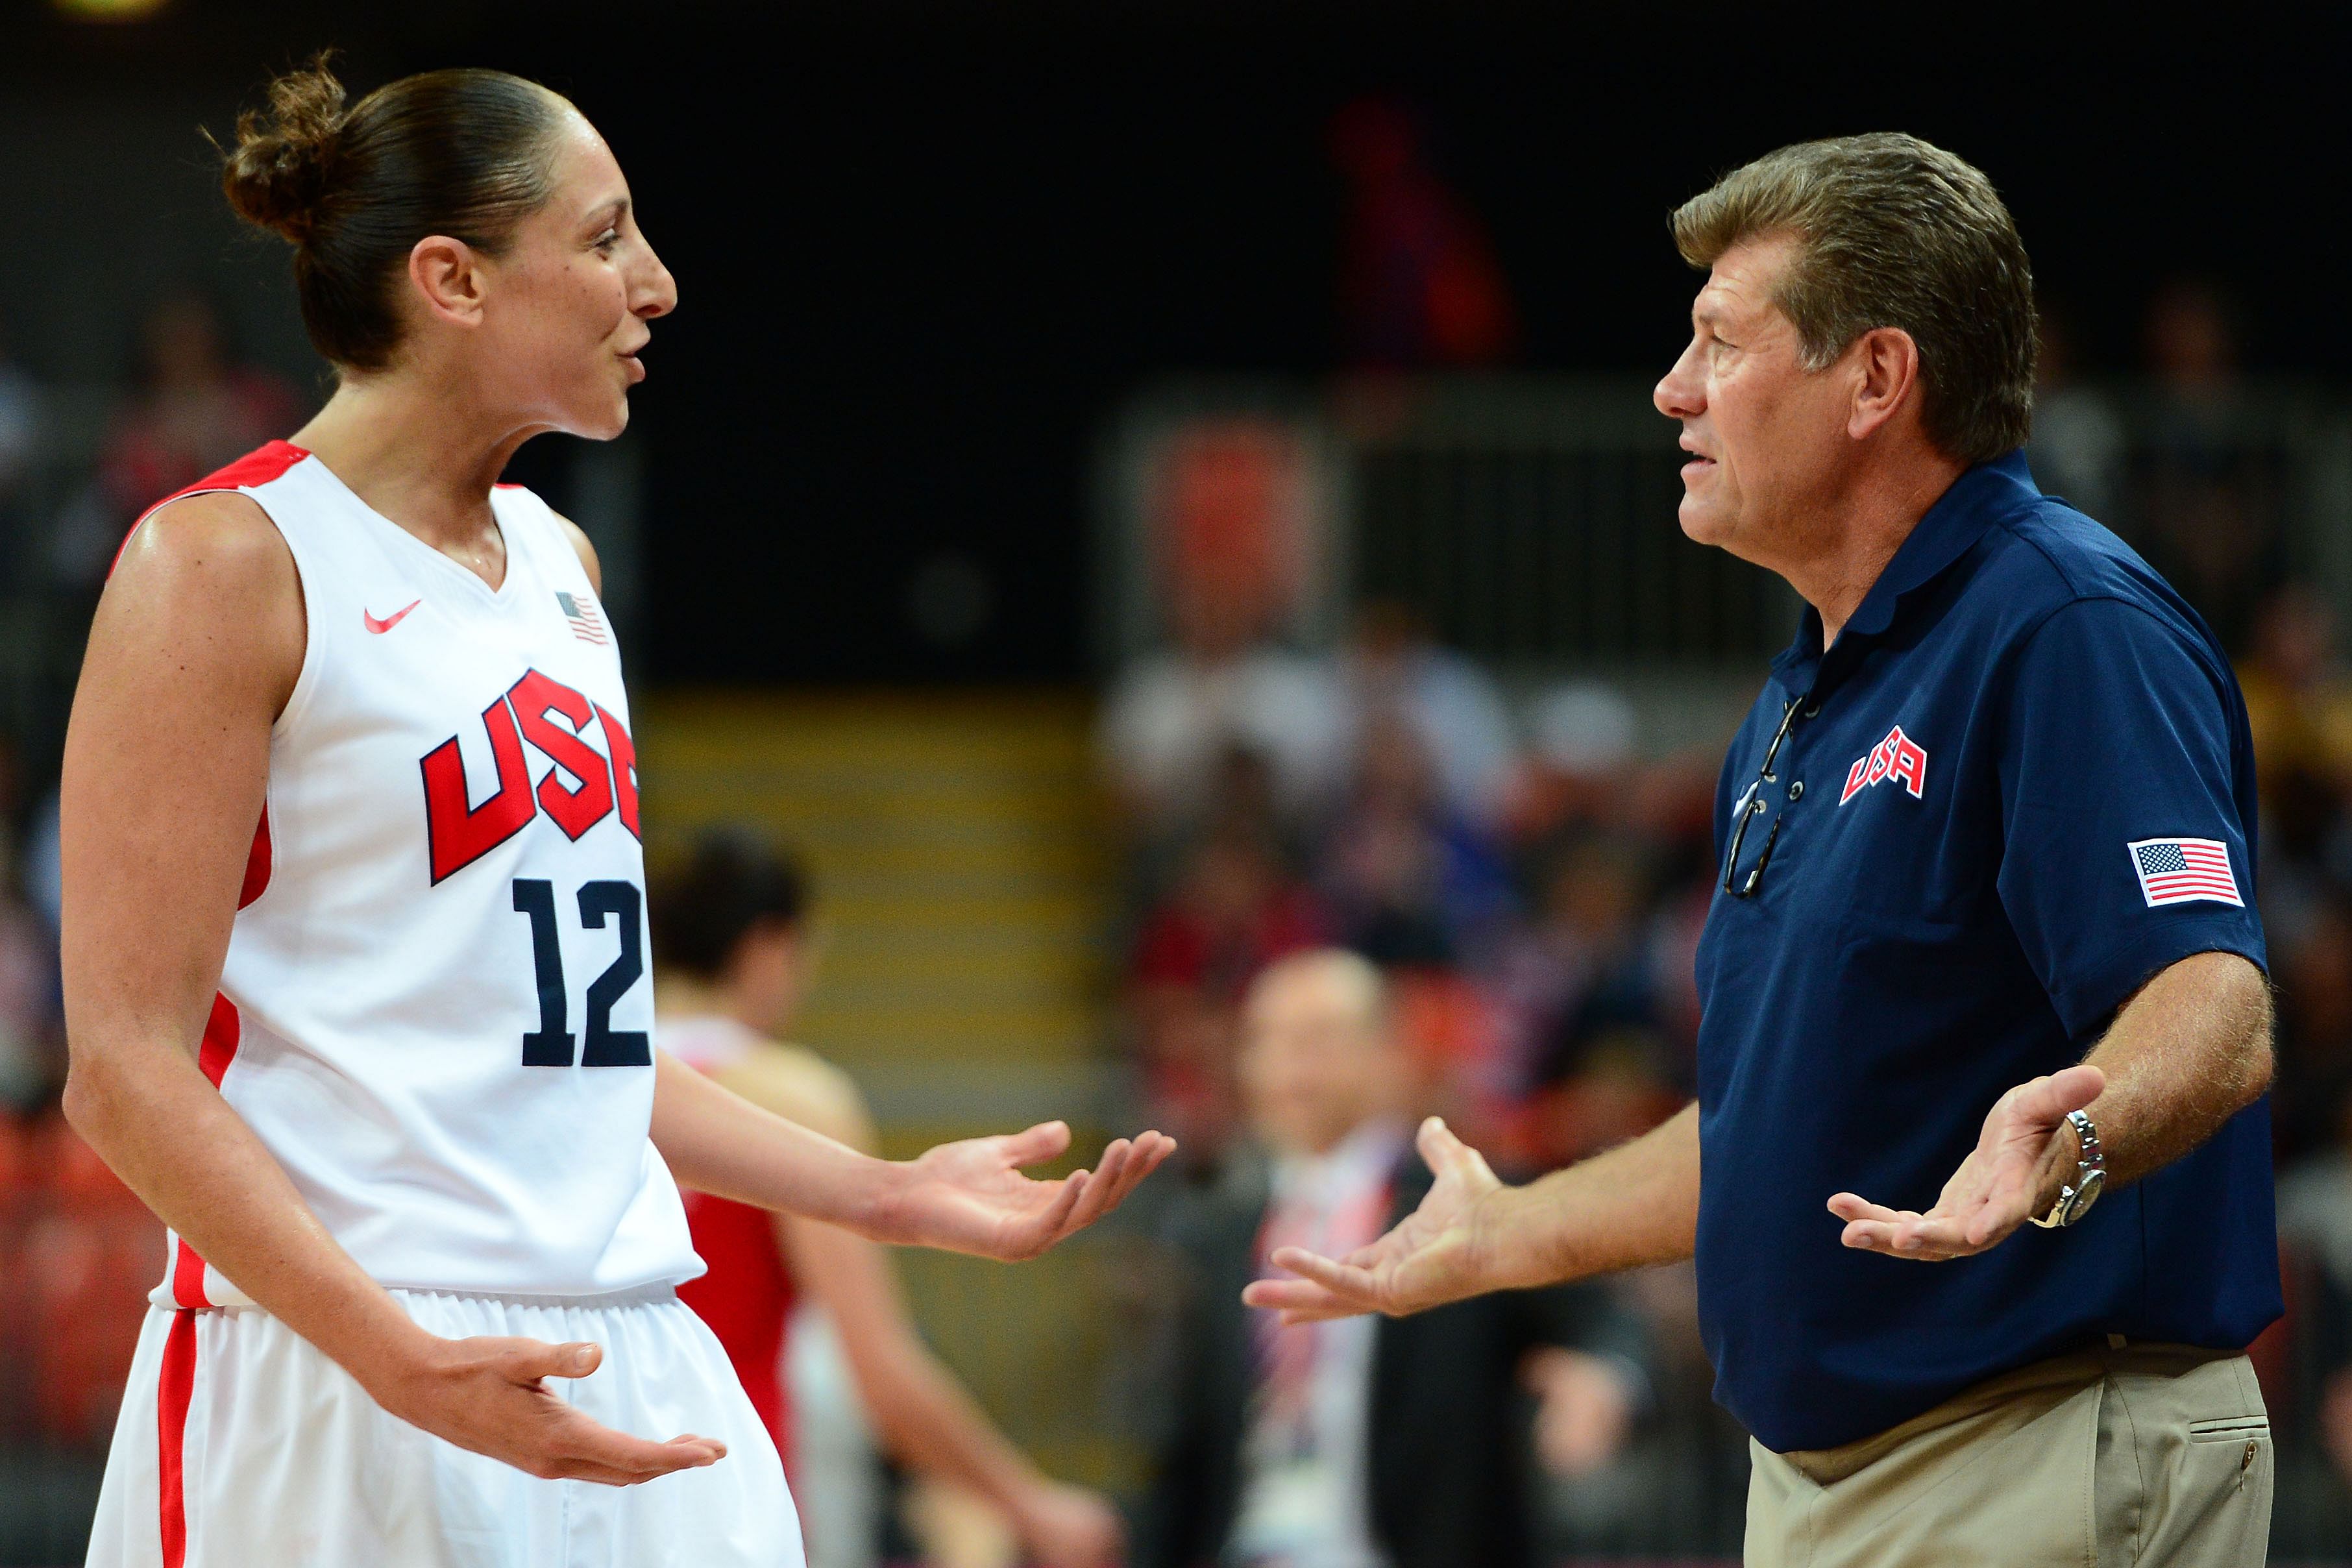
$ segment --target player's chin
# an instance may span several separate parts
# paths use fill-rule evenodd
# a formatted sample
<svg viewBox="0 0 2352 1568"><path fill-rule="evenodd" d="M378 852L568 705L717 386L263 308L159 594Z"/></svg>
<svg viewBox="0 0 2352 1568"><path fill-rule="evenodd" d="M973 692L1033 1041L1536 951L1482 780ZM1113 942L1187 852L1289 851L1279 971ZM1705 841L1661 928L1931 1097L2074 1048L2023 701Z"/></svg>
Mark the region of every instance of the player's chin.
<svg viewBox="0 0 2352 1568"><path fill-rule="evenodd" d="M629 405L625 390L616 390L602 395L582 399L572 409L564 427L566 433L588 440L609 441L622 435L629 423Z"/></svg>

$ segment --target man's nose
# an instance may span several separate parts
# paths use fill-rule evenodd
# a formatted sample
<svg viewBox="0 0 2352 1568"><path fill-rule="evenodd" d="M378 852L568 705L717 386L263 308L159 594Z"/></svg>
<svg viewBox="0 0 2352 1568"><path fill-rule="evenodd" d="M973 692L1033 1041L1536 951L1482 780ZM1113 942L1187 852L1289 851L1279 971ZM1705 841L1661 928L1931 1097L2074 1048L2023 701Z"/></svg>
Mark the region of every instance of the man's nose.
<svg viewBox="0 0 2352 1568"><path fill-rule="evenodd" d="M1702 383L1695 372L1696 342L1681 355L1654 388L1653 401L1659 412L1671 418L1688 418L1704 411L1705 404Z"/></svg>

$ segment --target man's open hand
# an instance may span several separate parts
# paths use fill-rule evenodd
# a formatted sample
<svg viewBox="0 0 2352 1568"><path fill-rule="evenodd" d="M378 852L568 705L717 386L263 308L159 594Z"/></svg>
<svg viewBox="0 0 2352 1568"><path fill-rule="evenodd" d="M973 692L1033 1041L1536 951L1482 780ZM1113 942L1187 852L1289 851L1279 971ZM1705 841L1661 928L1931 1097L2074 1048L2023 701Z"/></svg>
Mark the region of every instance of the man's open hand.
<svg viewBox="0 0 2352 1568"><path fill-rule="evenodd" d="M1416 1146L1437 1180L1417 1209L1380 1239L1338 1261L1296 1247L1278 1247L1268 1261L1299 1278L1256 1280L1244 1289L1243 1300L1249 1306L1278 1310L1285 1326L1370 1312L1402 1316L1496 1288L1492 1274L1493 1205L1507 1191L1480 1155L1454 1137L1439 1118L1431 1117L1421 1126Z"/></svg>
<svg viewBox="0 0 2352 1568"><path fill-rule="evenodd" d="M1830 1212L1847 1222L1841 1239L1845 1246L1912 1260L1940 1261L1979 1254L2000 1243L2032 1215L2048 1207L2076 1157L2075 1139L2063 1129L2067 1114L2088 1105L2105 1090L2105 1075L2096 1067L2081 1065L2020 1085L2004 1094L1986 1119L1979 1144L1946 1184L1936 1205L1925 1214L1891 1209L1846 1192L1828 1199Z"/></svg>

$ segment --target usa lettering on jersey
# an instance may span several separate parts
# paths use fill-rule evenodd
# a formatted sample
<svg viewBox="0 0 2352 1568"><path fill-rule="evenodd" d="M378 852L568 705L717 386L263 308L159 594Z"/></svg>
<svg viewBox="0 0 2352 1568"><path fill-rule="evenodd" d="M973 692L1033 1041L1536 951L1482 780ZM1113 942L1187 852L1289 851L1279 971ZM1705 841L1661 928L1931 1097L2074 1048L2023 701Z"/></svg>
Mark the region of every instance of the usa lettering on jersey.
<svg viewBox="0 0 2352 1568"><path fill-rule="evenodd" d="M471 804L458 738L453 735L421 759L433 884L437 885L518 834L541 811L573 842L615 811L627 832L642 840L635 751L618 717L583 695L532 668L481 711L498 778L496 791L478 805ZM527 742L555 764L533 789L524 747ZM587 739L592 722L604 738L603 752Z"/></svg>

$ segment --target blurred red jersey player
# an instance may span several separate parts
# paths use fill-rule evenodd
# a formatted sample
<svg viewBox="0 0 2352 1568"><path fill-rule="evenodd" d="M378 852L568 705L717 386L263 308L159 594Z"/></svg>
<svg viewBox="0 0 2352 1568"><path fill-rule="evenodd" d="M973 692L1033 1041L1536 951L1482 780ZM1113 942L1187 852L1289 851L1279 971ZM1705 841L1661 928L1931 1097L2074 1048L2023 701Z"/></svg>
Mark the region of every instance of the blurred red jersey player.
<svg viewBox="0 0 2352 1568"><path fill-rule="evenodd" d="M888 1449L920 1471L970 1489L994 1505L1046 1568L1090 1568L1120 1561L1124 1544L1118 1515L1101 1497L1046 1478L993 1426L969 1394L920 1341L884 1248L846 1230L694 1192L687 1196L692 1242L709 1271L678 1291L714 1331L794 1475L793 1414L783 1368L790 1319L803 1291L833 1320L856 1390ZM796 866L755 834L737 829L707 835L685 866L654 885L653 917L657 957L656 1012L662 1048L755 1103L849 1146L870 1152L877 1141L863 1099L847 1075L804 1047L782 1043L803 992L808 968L805 881Z"/></svg>

